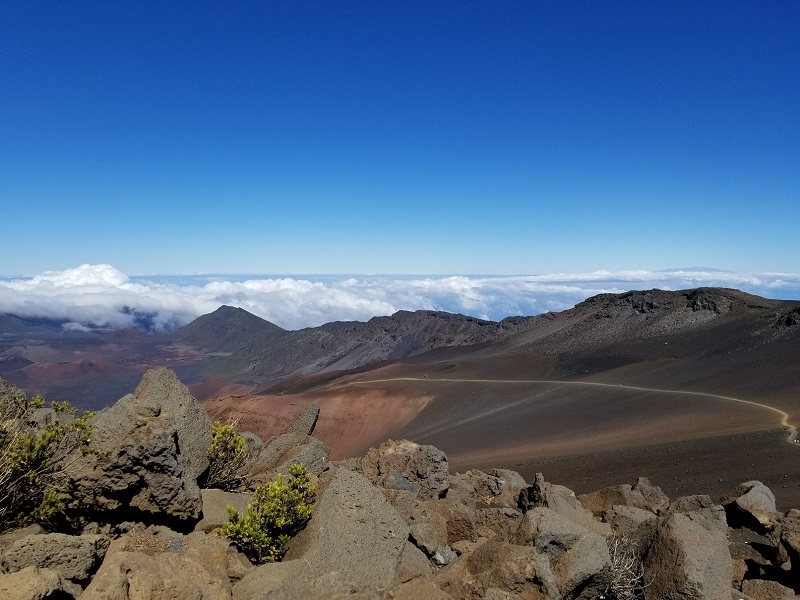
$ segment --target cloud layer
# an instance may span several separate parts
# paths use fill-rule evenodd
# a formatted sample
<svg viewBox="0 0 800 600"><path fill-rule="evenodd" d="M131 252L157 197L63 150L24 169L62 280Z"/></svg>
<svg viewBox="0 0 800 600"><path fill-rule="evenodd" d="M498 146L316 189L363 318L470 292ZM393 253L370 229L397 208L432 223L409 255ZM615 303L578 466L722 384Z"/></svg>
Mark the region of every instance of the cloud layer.
<svg viewBox="0 0 800 600"><path fill-rule="evenodd" d="M495 320L514 315L530 315L566 309L592 295L607 292L618 293L634 289L683 289L701 286L732 287L771 298L800 299L800 274L771 273L741 274L699 268L667 271L607 271L521 276L384 277L374 276L342 277L131 277L109 265L84 265L71 269L45 272L30 278L0 280L0 312L31 318L45 318L65 321L65 329L142 327L154 331L172 330L225 304L243 308L284 328L296 329L338 320L365 320L378 315L388 315L400 310L444 310Z"/></svg>

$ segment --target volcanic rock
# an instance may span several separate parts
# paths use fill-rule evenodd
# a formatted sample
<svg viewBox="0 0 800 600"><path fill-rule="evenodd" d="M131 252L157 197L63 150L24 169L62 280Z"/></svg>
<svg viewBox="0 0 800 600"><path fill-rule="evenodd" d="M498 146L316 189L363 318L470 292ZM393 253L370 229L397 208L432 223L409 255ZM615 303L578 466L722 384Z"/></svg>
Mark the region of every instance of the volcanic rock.
<svg viewBox="0 0 800 600"><path fill-rule="evenodd" d="M90 511L96 513L118 510L135 511L147 519L188 521L199 518L201 510L201 499L197 479L208 467L207 449L211 444L211 423L206 413L172 371L163 368L146 372L134 394L126 396L97 416L91 444L99 453L76 458L69 486L69 506L72 511Z"/></svg>
<svg viewBox="0 0 800 600"><path fill-rule="evenodd" d="M749 481L739 485L732 492L722 499L729 525L733 527L741 526L750 528L755 530L772 529L777 521L780 514L776 511L775 497L771 490L759 481Z"/></svg>
<svg viewBox="0 0 800 600"><path fill-rule="evenodd" d="M723 507L714 504L708 496L692 496L677 499L659 521L653 541L645 558L645 578L649 582L648 595L666 600L720 600L729 598L733 574L731 558L728 546L727 527Z"/></svg>
<svg viewBox="0 0 800 600"><path fill-rule="evenodd" d="M369 449L359 463L359 469L373 484L385 487L387 478L395 490L398 486L398 475L407 481L418 483L420 487L419 494L420 499L440 498L446 494L449 487L447 457L441 450L429 445L420 445L406 440L398 441L389 440L377 448Z"/></svg>
<svg viewBox="0 0 800 600"><path fill-rule="evenodd" d="M45 600L56 598L58 593L63 591L61 576L55 570L30 566L18 571L7 574L0 574L0 598L7 600ZM62 594L64 598L69 597Z"/></svg>
<svg viewBox="0 0 800 600"><path fill-rule="evenodd" d="M100 535L92 535L74 536L57 533L29 535L17 541L3 553L0 559L0 566L5 573L20 571L30 566L42 569L51 569L59 573L62 578L77 583L86 583L98 568L111 541L108 537Z"/></svg>

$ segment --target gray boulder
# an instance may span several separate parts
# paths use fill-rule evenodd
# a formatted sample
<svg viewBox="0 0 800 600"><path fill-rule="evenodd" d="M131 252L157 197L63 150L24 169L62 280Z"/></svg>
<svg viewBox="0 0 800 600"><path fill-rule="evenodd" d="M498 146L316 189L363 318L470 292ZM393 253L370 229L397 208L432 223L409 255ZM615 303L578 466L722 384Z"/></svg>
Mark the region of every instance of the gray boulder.
<svg viewBox="0 0 800 600"><path fill-rule="evenodd" d="M496 477L499 481L501 487L501 491L505 491L505 490L518 492L522 489L528 487L528 485L524 478L517 472L509 469L491 469L488 474Z"/></svg>
<svg viewBox="0 0 800 600"><path fill-rule="evenodd" d="M331 449L324 443L307 435L298 433L286 433L272 438L263 444L259 452L250 459L247 468L248 478L255 483L271 482L279 472L286 476L290 465L302 463L311 474L318 475L328 468L328 457Z"/></svg>
<svg viewBox="0 0 800 600"><path fill-rule="evenodd" d="M206 413L172 371L165 369L147 371L134 393L124 397L111 407L97 415L91 445L99 451L98 455L76 456L69 483L69 507L75 511L82 511L88 507L97 512L121 509L138 511L144 518L169 518L186 521L199 518L201 510L201 499L197 479L208 467L207 451L212 441L211 424Z"/></svg>
<svg viewBox="0 0 800 600"><path fill-rule="evenodd" d="M593 514L582 506L572 491L565 487L546 482L541 473L536 473L533 484L519 492L519 508L524 512L538 507L551 509L568 520L605 537L612 532L608 524L599 522Z"/></svg>
<svg viewBox="0 0 800 600"><path fill-rule="evenodd" d="M401 559L407 544L409 528L382 494L361 475L340 467L334 471L320 492L310 524L292 541L283 562L263 565L253 569L234 587L234 598L253 600L289 600L311 598L324 598L353 593L369 594L373 591L391 587L397 580Z"/></svg>
<svg viewBox="0 0 800 600"><path fill-rule="evenodd" d="M527 511L517 531L515 543L525 545L530 545L540 554L547 557L562 598L595 598L605 589L608 580L610 567L610 556L605 537L550 508L537 507Z"/></svg>
<svg viewBox="0 0 800 600"><path fill-rule="evenodd" d="M579 502L587 509L598 516L602 516L614 506L625 506L648 511L655 514L667 507L669 503L669 499L658 486L652 485L648 478L643 477L638 479L634 486L627 484L608 487L595 492L578 496Z"/></svg>
<svg viewBox="0 0 800 600"><path fill-rule="evenodd" d="M757 530L772 529L780 516L776 509L775 497L771 490L765 485L759 481L749 481L739 485L729 494L721 500L724 507L729 525L733 527L741 526Z"/></svg>
<svg viewBox="0 0 800 600"><path fill-rule="evenodd" d="M708 496L691 496L677 499L659 520L652 543L645 557L645 579L650 583L647 591L648 597L670 600L727 600L730 596L733 570L724 511L722 507L714 504Z"/></svg>
<svg viewBox="0 0 800 600"><path fill-rule="evenodd" d="M100 535L91 535L75 536L56 533L31 535L18 540L5 551L0 559L0 565L5 573L20 571L28 567L36 567L42 569L51 569L59 573L62 578L77 583L86 583L98 568L111 541L108 537Z"/></svg>
<svg viewBox="0 0 800 600"><path fill-rule="evenodd" d="M440 450L430 445L420 445L406 440L398 441L389 440L377 448L370 448L359 462L359 471L377 486L385 487L386 478L393 471L391 477L392 485L396 486L398 475L410 482L414 482L420 485L419 499L441 498L446 494L449 487L449 469L446 455Z"/></svg>

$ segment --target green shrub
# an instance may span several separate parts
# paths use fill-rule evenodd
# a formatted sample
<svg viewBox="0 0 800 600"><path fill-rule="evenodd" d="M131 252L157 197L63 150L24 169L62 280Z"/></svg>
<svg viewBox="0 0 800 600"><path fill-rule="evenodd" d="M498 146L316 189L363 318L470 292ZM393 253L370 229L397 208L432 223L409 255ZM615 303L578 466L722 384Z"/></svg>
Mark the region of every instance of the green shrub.
<svg viewBox="0 0 800 600"><path fill-rule="evenodd" d="M278 474L276 481L261 485L256 489L253 501L248 507L248 513L242 517L234 507L227 506L229 521L218 530L219 534L230 539L255 563L274 562L282 558L289 540L306 525L312 514L312 505L315 498L316 488L310 484L308 472L302 464L290 466L289 471L292 477L288 483L284 483L282 475Z"/></svg>
<svg viewBox="0 0 800 600"><path fill-rule="evenodd" d="M46 405L41 395L29 399L19 390L4 389L0 396L0 531L34 522L46 522L62 509L62 500L56 489L68 466L68 457L79 447L83 453L90 452L90 436L93 426L89 421L96 413L85 411L78 418L77 409L66 402L51 402L52 412L49 416L38 414L43 423L37 421L35 413Z"/></svg>
<svg viewBox="0 0 800 600"><path fill-rule="evenodd" d="M213 441L208 450L210 465L205 485L209 488L217 488L229 491L234 491L241 487L244 480L244 468L248 459L246 439L236 433L236 422L230 422L223 424L219 421L215 421L212 426Z"/></svg>

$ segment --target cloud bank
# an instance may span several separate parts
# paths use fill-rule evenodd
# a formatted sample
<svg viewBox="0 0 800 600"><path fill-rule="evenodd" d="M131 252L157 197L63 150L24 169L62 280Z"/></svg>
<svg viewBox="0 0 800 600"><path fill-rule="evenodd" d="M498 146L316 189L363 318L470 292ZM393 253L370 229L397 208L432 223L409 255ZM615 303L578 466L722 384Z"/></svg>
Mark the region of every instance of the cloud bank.
<svg viewBox="0 0 800 600"><path fill-rule="evenodd" d="M445 310L493 320L515 315L530 315L567 309L590 296L600 293L618 293L634 289L682 289L704 286L731 287L770 298L800 299L800 274L772 273L745 274L698 268L666 271L603 271L522 276L401 277L397 276L317 277L131 277L109 265L85 265L70 269L45 272L32 277L0 280L0 311L28 318L44 318L64 321L64 329L81 330L96 328L141 328L153 331L169 331L225 304L242 308L287 329L297 329L339 320L367 320L374 316L391 314L399 310Z"/></svg>

